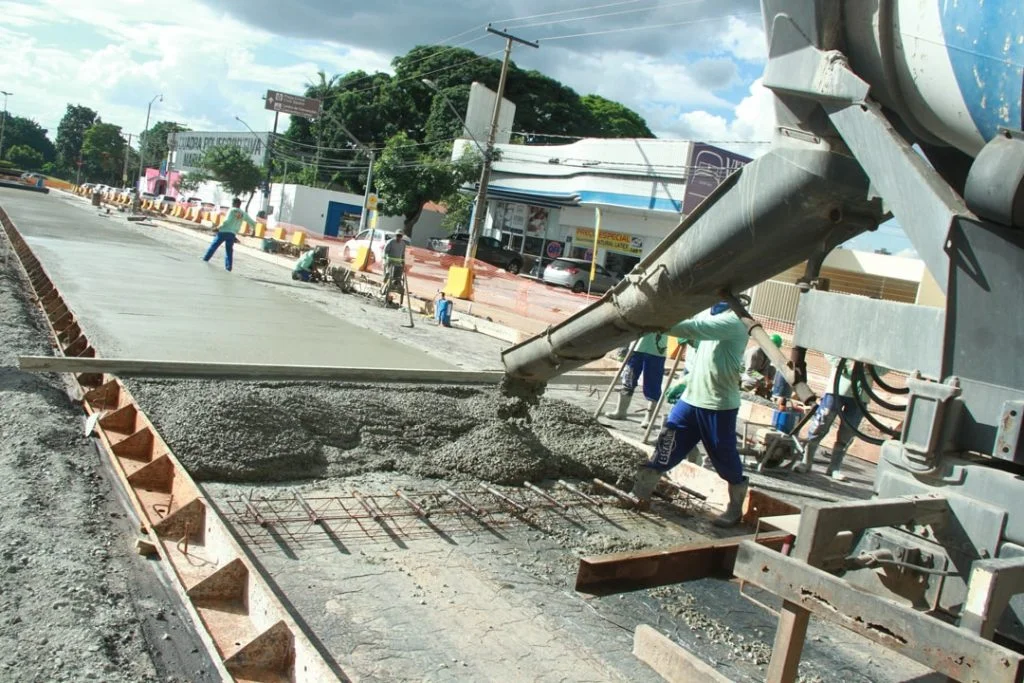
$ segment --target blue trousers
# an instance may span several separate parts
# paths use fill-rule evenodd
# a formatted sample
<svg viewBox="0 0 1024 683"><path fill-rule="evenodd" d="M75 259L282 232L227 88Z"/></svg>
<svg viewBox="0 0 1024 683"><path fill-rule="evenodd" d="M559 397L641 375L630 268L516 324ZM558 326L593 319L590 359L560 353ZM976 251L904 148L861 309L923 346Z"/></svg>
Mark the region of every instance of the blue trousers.
<svg viewBox="0 0 1024 683"><path fill-rule="evenodd" d="M225 267L227 271L231 272L233 264L233 246L236 240L236 234L228 232L218 232L215 236L211 244L203 258L203 260L208 262L213 256L222 243L225 247Z"/></svg>
<svg viewBox="0 0 1024 683"><path fill-rule="evenodd" d="M831 393L826 393L822 398L811 421L806 438L806 444L817 446L836 420L842 412L854 428L858 427L862 419L863 415L857 402L853 397L837 396ZM843 454L856 436L853 431L846 422L841 420L833 452L838 451Z"/></svg>
<svg viewBox="0 0 1024 683"><path fill-rule="evenodd" d="M666 359L662 356L638 352L632 355L627 363L622 376L622 393L632 395L638 384L641 374L643 378L643 394L647 400L655 402L660 399Z"/></svg>
<svg viewBox="0 0 1024 683"><path fill-rule="evenodd" d="M776 372L773 384L772 392L772 396L787 399L792 397L793 390L786 380L784 374L781 372Z"/></svg>
<svg viewBox="0 0 1024 683"><path fill-rule="evenodd" d="M653 457L647 466L660 472L667 472L679 464L700 441L703 445L718 475L732 485L744 482L742 462L737 450L736 427L738 409L724 410L710 410L693 406L680 399L670 412L656 443Z"/></svg>

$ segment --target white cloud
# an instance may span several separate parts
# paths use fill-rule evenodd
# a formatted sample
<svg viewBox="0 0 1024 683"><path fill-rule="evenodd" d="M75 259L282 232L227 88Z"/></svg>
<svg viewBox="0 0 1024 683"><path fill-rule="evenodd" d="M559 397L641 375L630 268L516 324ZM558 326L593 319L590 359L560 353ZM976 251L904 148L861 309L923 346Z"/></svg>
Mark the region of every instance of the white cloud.
<svg viewBox="0 0 1024 683"><path fill-rule="evenodd" d="M775 117L772 93L762 85L761 79L757 79L751 86L748 95L736 106L732 120L703 110L692 110L680 115L672 130L683 137L699 140L711 140L724 143L730 142L743 143L755 142L759 144L750 144L724 145L749 156L757 156L767 151L775 126Z"/></svg>
<svg viewBox="0 0 1024 683"><path fill-rule="evenodd" d="M726 28L721 37L721 42L726 50L740 59L753 62L764 62L767 57L766 37L762 27L758 24L753 24L743 21L736 17L729 17Z"/></svg>

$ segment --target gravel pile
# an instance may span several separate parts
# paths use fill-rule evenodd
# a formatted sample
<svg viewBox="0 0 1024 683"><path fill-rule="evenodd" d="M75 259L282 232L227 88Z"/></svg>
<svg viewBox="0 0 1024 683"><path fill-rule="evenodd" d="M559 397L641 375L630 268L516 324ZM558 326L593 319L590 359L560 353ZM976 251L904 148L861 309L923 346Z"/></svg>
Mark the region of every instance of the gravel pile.
<svg viewBox="0 0 1024 683"><path fill-rule="evenodd" d="M339 384L134 380L128 386L171 448L195 478L202 481L262 483L349 476L376 471L395 471L422 477L488 481L504 485L563 477L577 478L598 477L619 484L630 480L642 453L614 439L582 409L561 401L541 399L534 405L520 398L503 396L496 388L397 385L376 387Z"/></svg>

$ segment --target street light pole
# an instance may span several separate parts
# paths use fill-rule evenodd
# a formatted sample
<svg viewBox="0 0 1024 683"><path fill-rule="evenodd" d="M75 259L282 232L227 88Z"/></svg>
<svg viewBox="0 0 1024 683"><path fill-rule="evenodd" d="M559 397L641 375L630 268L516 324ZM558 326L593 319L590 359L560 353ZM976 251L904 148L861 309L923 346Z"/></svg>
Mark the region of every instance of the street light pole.
<svg viewBox="0 0 1024 683"><path fill-rule="evenodd" d="M367 224L369 199L372 192L373 173L375 162L375 152L360 141L341 123L337 122L339 127L345 134L356 146L367 154L369 158L369 166L363 204L360 219L359 232L365 230ZM373 236L371 232L371 241Z"/></svg>
<svg viewBox="0 0 1024 683"><path fill-rule="evenodd" d="M128 164L129 156L131 149L130 145L131 145L132 134L130 132L128 136L123 166L122 177L122 184L126 186L127 180Z"/></svg>
<svg viewBox="0 0 1024 683"><path fill-rule="evenodd" d="M159 94L150 101L148 106L145 127L140 139L140 148L139 153L140 157L139 168L139 178L142 178L144 173L145 149L148 145L148 135L147 135L151 112L152 104L158 100L162 102L162 94ZM138 188L138 178L135 186Z"/></svg>
<svg viewBox="0 0 1024 683"><path fill-rule="evenodd" d="M516 37L506 32L496 30L488 25L487 32L506 38L506 43L500 78L494 106L480 178L472 226L470 233L464 264L465 269L472 270L472 262L475 258L479 239L487 213L487 193L502 102L504 94L513 43L519 43L538 49L540 44Z"/></svg>
<svg viewBox="0 0 1024 683"><path fill-rule="evenodd" d="M13 93L6 91L0 91L0 92L4 97L4 103L2 117L0 120L0 159L2 159L3 145L4 136L7 111L7 99L9 96L13 96Z"/></svg>

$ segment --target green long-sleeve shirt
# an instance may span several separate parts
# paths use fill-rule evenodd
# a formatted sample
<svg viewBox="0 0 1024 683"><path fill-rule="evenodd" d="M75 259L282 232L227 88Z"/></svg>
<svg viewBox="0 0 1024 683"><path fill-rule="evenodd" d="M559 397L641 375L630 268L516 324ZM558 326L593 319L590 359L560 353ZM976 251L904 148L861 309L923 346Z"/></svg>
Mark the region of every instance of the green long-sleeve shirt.
<svg viewBox="0 0 1024 683"><path fill-rule="evenodd" d="M239 208L231 208L228 212L223 222L217 232L237 234L241 228L243 221L255 227L257 221Z"/></svg>
<svg viewBox="0 0 1024 683"><path fill-rule="evenodd" d="M668 339L668 335L663 333L648 333L641 337L635 349L635 353L644 353L657 356L665 356L667 349Z"/></svg>
<svg viewBox="0 0 1024 683"><path fill-rule="evenodd" d="M730 410L740 408L740 392L739 383L743 365L743 355L748 342L747 330L742 321L730 310L713 316L709 309L671 328L667 334L699 343L691 358L688 353L687 364L689 373L683 399L692 406L712 410Z"/></svg>

